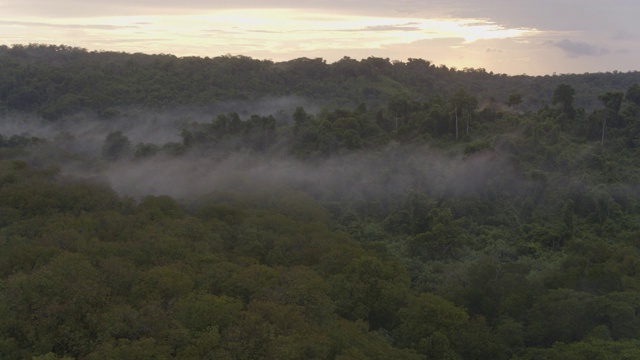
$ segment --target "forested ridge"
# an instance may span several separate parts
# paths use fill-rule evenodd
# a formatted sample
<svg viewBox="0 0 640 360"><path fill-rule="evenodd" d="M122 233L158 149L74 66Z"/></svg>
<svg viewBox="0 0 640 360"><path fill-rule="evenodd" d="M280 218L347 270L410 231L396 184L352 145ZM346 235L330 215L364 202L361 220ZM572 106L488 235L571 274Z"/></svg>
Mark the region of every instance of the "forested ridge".
<svg viewBox="0 0 640 360"><path fill-rule="evenodd" d="M176 56L164 54L149 55L140 53L132 54L103 51L97 52L74 47L32 44L26 45L0 46L0 109L34 112L46 118L55 119L82 109L91 109L108 117L114 107L125 106L165 107L179 105L194 105L205 106L226 99L254 99L270 96L294 95L319 99L325 104L335 106L378 105L399 94L421 99L437 96L449 96L461 89L471 93L483 103L505 103L510 94L521 94L520 110L536 110L551 101L551 93L557 85L565 83L576 89L576 106L592 110L599 105L597 98L601 90L625 91L632 84L640 81L640 72L576 74L567 74L555 76L510 76L488 72L484 69L457 69L414 58L403 61L372 57L358 61L347 57L330 64L320 58L301 58L283 62L276 62L229 55L210 58Z"/></svg>
<svg viewBox="0 0 640 360"><path fill-rule="evenodd" d="M636 359L640 356L640 76L636 72L535 77L497 75L478 69L455 70L418 59L401 62L372 58L359 61L346 58L330 65L321 59L299 59L281 63L236 56L198 58L89 51L62 46L0 46L0 358L15 359Z"/></svg>

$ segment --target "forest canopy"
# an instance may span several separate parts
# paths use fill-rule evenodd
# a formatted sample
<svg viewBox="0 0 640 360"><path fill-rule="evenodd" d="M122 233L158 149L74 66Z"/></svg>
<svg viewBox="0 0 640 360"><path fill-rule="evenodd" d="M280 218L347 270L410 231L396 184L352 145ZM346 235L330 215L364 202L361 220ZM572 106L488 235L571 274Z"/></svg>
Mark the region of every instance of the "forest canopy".
<svg viewBox="0 0 640 360"><path fill-rule="evenodd" d="M640 359L640 75L635 72L528 77L493 74L480 69L452 69L419 59L397 62L379 58L343 59L330 65L321 59L297 59L280 63L237 56L203 58L88 51L64 46L18 45L0 47L0 357L8 359L307 359L497 359Z"/></svg>
<svg viewBox="0 0 640 360"><path fill-rule="evenodd" d="M548 76L508 76L471 68L459 69L438 66L426 60L412 58L402 61L371 57L357 60L347 57L330 64L320 58L299 58L284 62L254 59L245 56L181 57L165 54L150 55L139 53L133 54L103 51L93 51L61 45L31 45L0 46L0 109L32 112L49 119L55 119L82 109L90 109L104 116L110 116L116 108L124 106L171 107L178 105L206 106L223 100L238 99L254 100L265 97L297 96L322 100L323 105L352 107L364 103L371 108L383 104L399 94L417 101L437 96L449 96L461 89L473 94L483 103L515 101L513 94L519 94L518 107L522 110L534 110L551 102L551 94L558 85L567 84L576 90L576 106L591 110L599 105L597 98L601 90L626 91L632 84L640 82L640 72L612 73L572 74Z"/></svg>

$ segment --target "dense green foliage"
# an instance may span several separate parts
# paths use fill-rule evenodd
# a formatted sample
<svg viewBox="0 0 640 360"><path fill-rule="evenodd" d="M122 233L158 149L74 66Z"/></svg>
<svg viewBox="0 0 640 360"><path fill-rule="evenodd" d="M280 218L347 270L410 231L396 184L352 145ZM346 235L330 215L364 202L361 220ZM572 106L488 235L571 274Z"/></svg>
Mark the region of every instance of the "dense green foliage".
<svg viewBox="0 0 640 360"><path fill-rule="evenodd" d="M636 359L640 357L640 87L634 82L638 74L586 74L543 78L505 77L476 70L457 71L411 59L408 63L389 62L387 59L342 60L330 66L321 60L300 59L281 64L236 57L179 59L168 55L90 53L68 47L21 46L0 49L0 106L5 109L4 120L18 113L37 113L49 121L80 123L90 109L102 116L101 121L116 121L132 106L206 105L222 99L301 95L326 99L324 109L312 114L301 105L288 114L242 115L244 110L213 115L207 121L186 121L177 135L180 141L163 143L132 142L125 131L103 133L95 154L78 153L79 139L64 132L49 139L28 134L0 134L0 357L6 359ZM206 158L208 165L222 164L229 184L218 181L211 188L178 198L135 193L120 196L101 180L80 180L65 169L89 168L93 172ZM229 165L240 155L250 158L238 175ZM264 164L256 174L246 164ZM185 186L198 187L191 177Z"/></svg>
<svg viewBox="0 0 640 360"><path fill-rule="evenodd" d="M48 119L55 119L82 109L90 109L105 117L116 115L118 107L130 105L151 107L164 107L180 105L206 106L221 100L236 99L253 99L269 96L295 95L315 99L322 99L323 103L335 106L353 106L363 103L372 108L384 103L397 94L403 94L409 98L420 100L437 96L450 96L461 88L473 94L483 103L506 103L524 110L534 110L550 102L553 90L560 84L567 84L576 89L576 105L590 110L598 106L597 97L603 89L622 91L640 80L639 72L621 73L575 74L556 76L510 76L494 74L483 69L455 69L420 59L408 59L406 62L372 57L360 61L346 57L330 65L320 58L313 59L303 58L278 63L241 56L222 56L211 58L188 57L182 58L164 54L153 55L106 52L89 52L83 49L64 46L40 45L0 46L0 109L35 112Z"/></svg>

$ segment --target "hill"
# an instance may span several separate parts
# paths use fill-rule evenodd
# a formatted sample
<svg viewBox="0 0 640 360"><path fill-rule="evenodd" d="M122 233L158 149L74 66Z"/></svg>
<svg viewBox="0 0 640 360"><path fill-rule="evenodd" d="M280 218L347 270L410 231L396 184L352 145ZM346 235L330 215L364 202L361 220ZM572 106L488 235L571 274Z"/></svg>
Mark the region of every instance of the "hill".
<svg viewBox="0 0 640 360"><path fill-rule="evenodd" d="M265 97L295 96L317 100L328 107L353 106L363 103L372 109L384 105L393 97L402 95L416 101L423 101L439 96L447 97L462 89L477 96L481 104L506 103L510 94L521 94L520 110L533 110L550 103L553 91L557 85L565 83L576 89L576 105L590 111L598 106L597 96L603 91L623 91L640 80L640 72L621 73L575 74L531 77L527 76L510 76L488 73L483 69L458 69L437 66L423 59L410 59L406 62L392 62L388 59L371 57L360 61L346 57L329 65L322 59L301 58L278 63L241 56L221 56L210 58L189 57L181 58L165 54L150 55L107 52L90 52L77 47L37 45L0 46L0 109L35 112L48 119L55 119L87 108L107 117L114 108L133 105L154 108L181 105L208 106L224 100L237 99L253 100Z"/></svg>
<svg viewBox="0 0 640 360"><path fill-rule="evenodd" d="M396 64L385 59L343 60L330 65L319 59L297 59L281 64L241 57L196 58L87 51L73 48L32 45L0 48L0 325L0 357L8 359L201 358L248 359L435 359L639 358L640 332L640 92L636 73L565 75L543 77L509 76L434 66L420 59Z"/></svg>

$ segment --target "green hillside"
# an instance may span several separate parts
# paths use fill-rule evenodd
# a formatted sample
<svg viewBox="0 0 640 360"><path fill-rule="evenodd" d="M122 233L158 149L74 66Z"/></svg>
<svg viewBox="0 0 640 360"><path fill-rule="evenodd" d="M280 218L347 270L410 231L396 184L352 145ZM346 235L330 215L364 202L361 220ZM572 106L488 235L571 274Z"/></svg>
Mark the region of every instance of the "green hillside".
<svg viewBox="0 0 640 360"><path fill-rule="evenodd" d="M640 76L637 72L536 77L498 75L476 69L454 70L414 58L404 63L374 58L359 61L346 58L330 65L320 59L296 59L282 64L242 57L178 58L174 56L94 52L74 48L31 45L0 48L0 359L640 359Z"/></svg>

